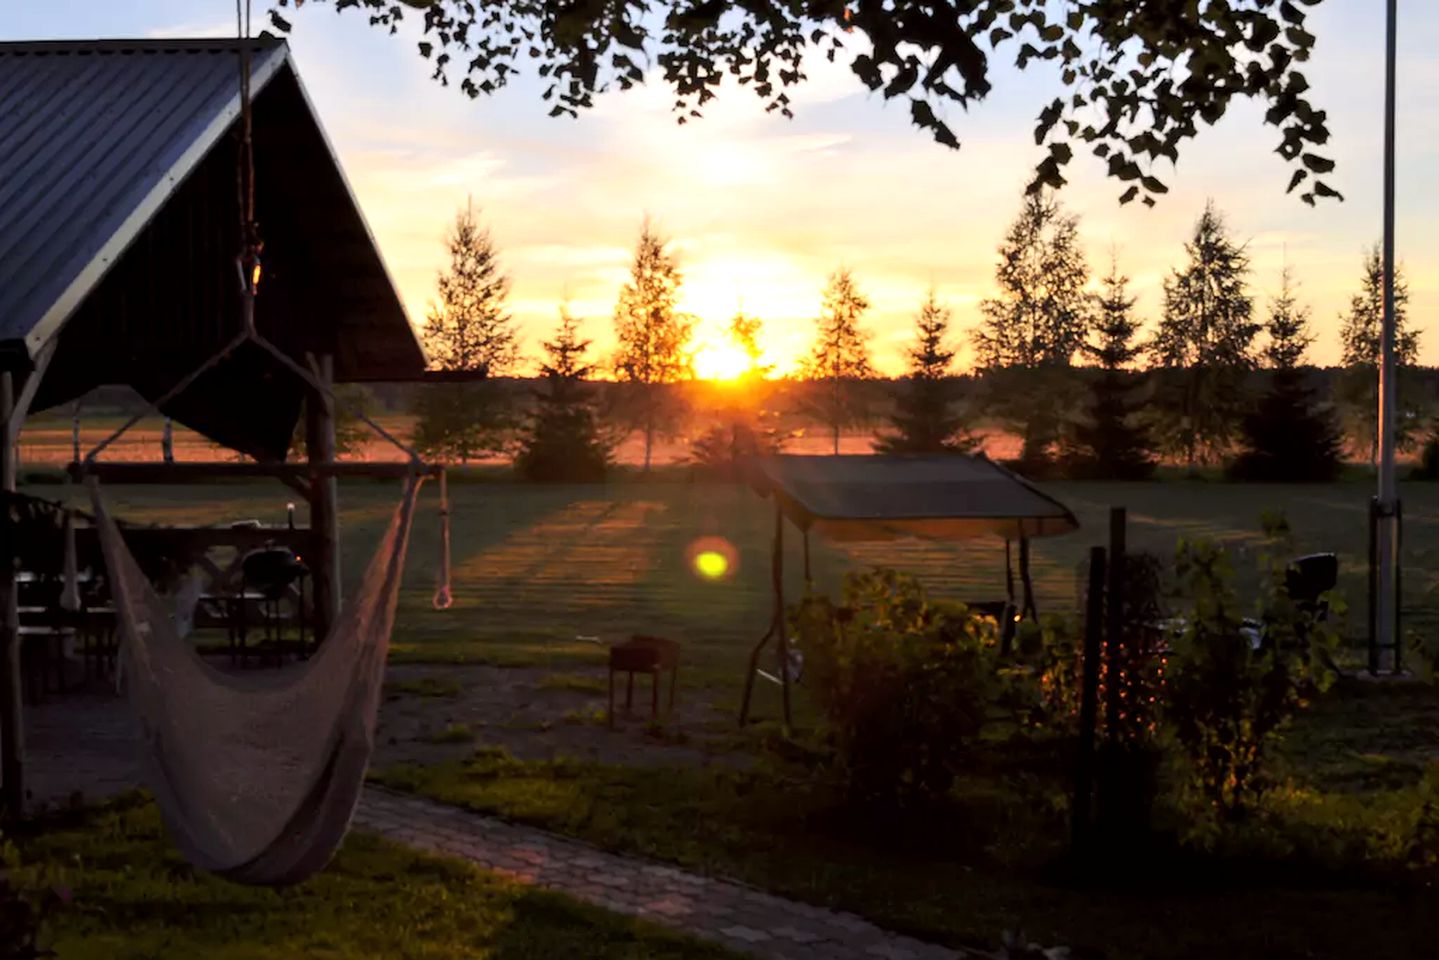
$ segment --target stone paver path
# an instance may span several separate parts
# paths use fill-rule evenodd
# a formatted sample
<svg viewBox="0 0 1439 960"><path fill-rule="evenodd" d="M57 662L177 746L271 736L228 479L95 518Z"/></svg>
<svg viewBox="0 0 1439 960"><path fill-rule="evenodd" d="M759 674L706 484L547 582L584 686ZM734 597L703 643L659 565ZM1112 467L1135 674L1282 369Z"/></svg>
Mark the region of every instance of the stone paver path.
<svg viewBox="0 0 1439 960"><path fill-rule="evenodd" d="M606 909L663 924L741 952L775 960L936 960L975 956L884 931L857 916L793 902L738 883L699 876L650 861L609 853L587 844L416 797L369 786L360 804L356 825L413 847L467 860L512 879L550 889Z"/></svg>

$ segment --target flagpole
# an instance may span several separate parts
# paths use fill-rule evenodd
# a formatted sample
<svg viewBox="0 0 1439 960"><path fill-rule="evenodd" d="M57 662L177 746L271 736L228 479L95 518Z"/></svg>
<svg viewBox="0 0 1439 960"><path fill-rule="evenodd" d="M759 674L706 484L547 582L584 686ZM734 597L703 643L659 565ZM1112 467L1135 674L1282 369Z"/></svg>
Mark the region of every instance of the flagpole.
<svg viewBox="0 0 1439 960"><path fill-rule="evenodd" d="M1387 0L1384 125L1383 194L1383 312L1379 374L1379 446L1377 558L1378 564L1375 617L1378 649L1375 661L1382 672L1398 668L1398 615L1397 574L1398 520L1395 454L1395 419L1397 412L1395 356L1396 338L1394 292L1395 260L1395 116L1397 37L1397 0Z"/></svg>

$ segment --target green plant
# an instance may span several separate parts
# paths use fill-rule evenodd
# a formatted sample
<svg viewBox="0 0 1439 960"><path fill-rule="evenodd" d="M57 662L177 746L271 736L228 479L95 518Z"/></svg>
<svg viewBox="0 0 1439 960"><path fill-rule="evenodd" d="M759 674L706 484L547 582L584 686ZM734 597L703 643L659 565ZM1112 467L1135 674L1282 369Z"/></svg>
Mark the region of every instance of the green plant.
<svg viewBox="0 0 1439 960"><path fill-rule="evenodd" d="M39 946L41 928L46 917L56 904L68 900L68 892L58 887L39 895L27 889L19 883L20 866L18 850L0 834L0 960L35 960L39 958L56 956L54 952Z"/></svg>
<svg viewBox="0 0 1439 960"><path fill-rule="evenodd" d="M791 611L795 632L806 659L806 681L824 715L841 774L854 800L899 805L938 798L948 791L972 742L980 733L996 677L994 624L968 613L962 606L931 601L915 578L887 569L847 576L842 602L812 595Z"/></svg>
<svg viewBox="0 0 1439 960"><path fill-rule="evenodd" d="M1078 720L1082 658L1082 646L1071 622L1063 617L1046 615L1037 623L1028 619L1017 626L1014 646L1018 660L999 669L998 676L1001 682L1000 702L1010 710L1016 723L1029 730L1069 734L1075 731Z"/></svg>
<svg viewBox="0 0 1439 960"><path fill-rule="evenodd" d="M1432 481L1439 480L1439 432L1435 432L1427 439L1420 452L1420 462L1410 474L1411 479Z"/></svg>
<svg viewBox="0 0 1439 960"><path fill-rule="evenodd" d="M599 706L591 706L586 708L568 711L562 717L562 721L569 725L576 725L605 726L609 721L607 710Z"/></svg>
<svg viewBox="0 0 1439 960"><path fill-rule="evenodd" d="M1196 824L1200 832L1239 819L1252 808L1267 786L1265 761L1287 722L1306 704L1308 698L1327 687L1331 676L1323 665L1338 640L1331 627L1291 599L1286 588L1286 565L1270 551L1261 557L1262 587L1259 618L1247 623L1240 613L1231 560L1224 550L1207 541L1181 542L1177 552L1176 573L1184 608L1181 615L1184 626L1168 654L1165 682L1164 719L1186 774L1181 790L1200 809ZM1265 521L1272 542L1287 546L1287 524L1281 519Z"/></svg>
<svg viewBox="0 0 1439 960"><path fill-rule="evenodd" d="M430 733L421 738L427 743L436 744L468 743L473 741L475 734L468 725L460 724L452 724L441 730Z"/></svg>
<svg viewBox="0 0 1439 960"><path fill-rule="evenodd" d="M1420 805L1410 837L1408 859L1413 865L1423 868L1439 867L1439 762L1432 762L1419 786Z"/></svg>

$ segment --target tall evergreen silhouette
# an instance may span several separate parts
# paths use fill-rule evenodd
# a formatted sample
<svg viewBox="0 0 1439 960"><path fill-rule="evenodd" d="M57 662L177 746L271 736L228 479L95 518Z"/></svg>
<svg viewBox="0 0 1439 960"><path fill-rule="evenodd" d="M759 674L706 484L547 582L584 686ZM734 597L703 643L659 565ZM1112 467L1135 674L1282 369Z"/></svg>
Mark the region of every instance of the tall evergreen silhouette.
<svg viewBox="0 0 1439 960"><path fill-rule="evenodd" d="M693 377L693 364L688 350L694 328L694 318L680 312L677 305L683 281L677 258L648 217L644 220L632 263L630 280L622 287L613 316L618 347L614 362L616 376L638 396L634 419L644 435L643 470L650 470L655 435L666 426L668 410L661 392L666 385Z"/></svg>
<svg viewBox="0 0 1439 960"><path fill-rule="evenodd" d="M841 430L862 417L865 410L861 384L873 376L868 344L869 335L859 324L871 303L859 289L851 270L841 266L830 277L824 292L814 345L801 367L802 377L816 383L818 390L806 397L806 412L830 429L833 453L839 453Z"/></svg>
<svg viewBox="0 0 1439 960"><path fill-rule="evenodd" d="M1279 294L1272 300L1266 326L1269 341L1261 353L1270 372L1269 388L1243 420L1244 449L1229 469L1235 479L1282 482L1327 482L1337 478L1342 466L1342 436L1332 408L1319 402L1314 390L1307 384L1303 358L1315 338L1310 330L1308 307L1298 302L1290 269L1284 267Z"/></svg>
<svg viewBox="0 0 1439 960"><path fill-rule="evenodd" d="M916 318L915 343L910 347L908 376L901 386L894 413L890 418L892 430L875 436L874 450L885 454L967 452L976 449L982 440L968 431L965 417L957 409L957 381L952 372L955 351L949 346L948 337L951 315L950 309L938 301L935 291L931 288Z"/></svg>
<svg viewBox="0 0 1439 960"><path fill-rule="evenodd" d="M1067 212L1049 192L1026 194L1020 214L1009 228L1000 247L996 273L999 294L980 303L983 321L971 334L978 364L984 374L991 412L1009 423L1022 437L1021 468L1034 474L1048 470L1073 381L1071 363L1085 339L1089 324L1088 269L1078 235L1078 217Z"/></svg>
<svg viewBox="0 0 1439 960"><path fill-rule="evenodd" d="M1351 298L1349 309L1342 317L1341 337L1343 370L1339 387L1340 397L1358 444L1368 448L1372 467L1378 460L1378 379L1383 311L1383 262L1380 248L1376 245L1365 253L1360 291ZM1400 412L1419 412L1415 386L1403 370L1416 364L1420 332L1409 329L1408 318L1409 289L1402 268L1396 266L1394 282L1395 348L1397 390ZM1418 418L1401 415L1395 419L1398 444L1403 448L1412 445Z"/></svg>
<svg viewBox="0 0 1439 960"><path fill-rule="evenodd" d="M433 366L446 371L485 371L489 379L509 372L517 360L519 343L507 305L511 279L501 269L497 247L488 229L482 226L473 205L467 201L445 238L450 263L437 277L438 301L432 305L422 334ZM463 462L502 450L514 425L510 407L495 383L488 379L482 381L432 384L421 387L416 396L414 445L423 452Z"/></svg>
<svg viewBox="0 0 1439 960"><path fill-rule="evenodd" d="M579 338L577 322L562 305L558 326L553 339L541 344L548 358L541 366L540 386L534 391L535 408L523 433L515 464L519 473L528 480L547 482L583 482L603 480L609 463L609 451L601 437L586 380L595 370L585 359L591 342Z"/></svg>
<svg viewBox="0 0 1439 960"><path fill-rule="evenodd" d="M1150 432L1142 417L1144 378L1132 368L1144 351L1144 345L1137 340L1141 322L1133 315L1136 298L1128 292L1129 278L1118 271L1117 259L1112 258L1110 272L1101 280L1102 292L1095 297L1094 325L1091 338L1082 351L1100 368L1091 381L1091 396L1086 417L1074 427L1074 449L1069 467L1071 474L1097 479L1137 480L1150 478L1155 466Z"/></svg>
<svg viewBox="0 0 1439 960"><path fill-rule="evenodd" d="M1170 449L1180 454L1192 470L1200 461L1216 459L1229 448L1245 411L1244 388L1247 374L1254 366L1252 344L1261 326L1252 320L1253 303L1247 287L1249 260L1244 246L1232 239L1222 217L1211 201L1206 206L1185 248L1189 262L1164 282L1164 311L1151 350L1156 364L1162 367L1168 387L1159 394L1166 413L1163 434Z"/></svg>

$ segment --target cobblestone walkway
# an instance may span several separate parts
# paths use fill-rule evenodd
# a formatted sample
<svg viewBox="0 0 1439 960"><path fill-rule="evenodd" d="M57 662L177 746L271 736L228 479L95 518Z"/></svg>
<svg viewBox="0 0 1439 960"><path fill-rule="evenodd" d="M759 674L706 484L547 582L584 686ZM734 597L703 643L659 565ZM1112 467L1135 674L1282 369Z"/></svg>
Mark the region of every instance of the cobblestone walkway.
<svg viewBox="0 0 1439 960"><path fill-rule="evenodd" d="M413 847L464 859L518 881L550 889L606 909L663 924L741 952L775 960L936 960L975 956L887 932L858 917L786 900L738 883L699 876L645 860L608 853L584 843L372 786L367 788L356 817L357 825Z"/></svg>

